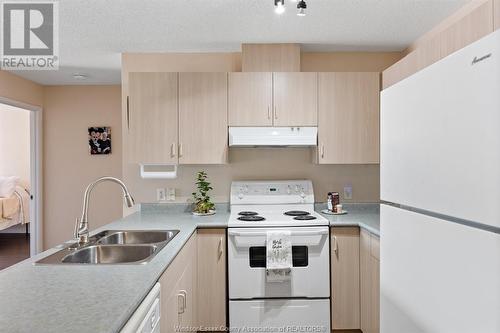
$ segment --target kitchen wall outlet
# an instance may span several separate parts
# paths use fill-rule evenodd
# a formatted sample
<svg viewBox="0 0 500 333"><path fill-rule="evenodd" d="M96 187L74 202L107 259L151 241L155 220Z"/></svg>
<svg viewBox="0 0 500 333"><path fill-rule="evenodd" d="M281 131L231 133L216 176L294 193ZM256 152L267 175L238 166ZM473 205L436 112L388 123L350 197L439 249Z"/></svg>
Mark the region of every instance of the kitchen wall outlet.
<svg viewBox="0 0 500 333"><path fill-rule="evenodd" d="M175 201L175 188L167 188L166 191L166 200L169 201Z"/></svg>
<svg viewBox="0 0 500 333"><path fill-rule="evenodd" d="M161 202L162 201L167 201L166 192L165 188L157 188L157 201Z"/></svg>
<svg viewBox="0 0 500 333"><path fill-rule="evenodd" d="M352 198L352 185L348 185L344 186L344 192L343 196L345 200L351 200Z"/></svg>

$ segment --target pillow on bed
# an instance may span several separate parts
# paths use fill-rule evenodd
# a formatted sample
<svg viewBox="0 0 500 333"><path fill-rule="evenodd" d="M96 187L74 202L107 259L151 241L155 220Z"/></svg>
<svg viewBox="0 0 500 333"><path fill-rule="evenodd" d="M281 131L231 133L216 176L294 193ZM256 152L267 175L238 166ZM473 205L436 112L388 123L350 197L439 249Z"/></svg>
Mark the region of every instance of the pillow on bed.
<svg viewBox="0 0 500 333"><path fill-rule="evenodd" d="M0 198L9 198L13 195L16 188L20 180L20 178L15 176L8 177L4 177L0 176Z"/></svg>

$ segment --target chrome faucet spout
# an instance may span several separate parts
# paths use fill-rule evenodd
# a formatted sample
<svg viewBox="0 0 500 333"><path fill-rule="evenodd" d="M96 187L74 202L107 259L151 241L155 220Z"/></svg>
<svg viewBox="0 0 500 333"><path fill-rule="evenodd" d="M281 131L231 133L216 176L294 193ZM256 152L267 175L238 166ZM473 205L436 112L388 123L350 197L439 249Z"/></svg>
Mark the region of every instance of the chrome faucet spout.
<svg viewBox="0 0 500 333"><path fill-rule="evenodd" d="M113 182L119 185L122 189L124 197L125 203L128 207L132 207L135 203L133 198L129 192L125 184L119 179L114 177L106 176L107 177L102 177L89 184L85 190L82 208L82 214L80 220L77 219L74 234L75 238L79 239L79 243L84 244L88 243L89 234L88 221L88 214L90 195L94 187L98 184L102 182L108 181Z"/></svg>

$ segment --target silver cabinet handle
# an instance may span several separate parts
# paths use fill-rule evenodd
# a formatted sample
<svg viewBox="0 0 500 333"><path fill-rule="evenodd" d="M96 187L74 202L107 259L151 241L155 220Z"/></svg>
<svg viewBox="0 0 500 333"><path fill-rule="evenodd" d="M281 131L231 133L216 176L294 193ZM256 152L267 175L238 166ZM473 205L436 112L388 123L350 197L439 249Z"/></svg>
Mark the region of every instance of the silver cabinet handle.
<svg viewBox="0 0 500 333"><path fill-rule="evenodd" d="M324 158L324 144L322 144L321 147L321 158Z"/></svg>
<svg viewBox="0 0 500 333"><path fill-rule="evenodd" d="M130 118L129 101L129 96L127 96L126 103L126 118L127 124L127 128L130 132Z"/></svg>
<svg viewBox="0 0 500 333"><path fill-rule="evenodd" d="M336 236L332 236L332 240L334 245L333 246L333 250L334 254L338 257L338 245Z"/></svg>
<svg viewBox="0 0 500 333"><path fill-rule="evenodd" d="M275 104L274 109L274 119L278 120L276 119L278 119L277 108Z"/></svg>
<svg viewBox="0 0 500 333"><path fill-rule="evenodd" d="M268 119L271 119L270 110L270 106L268 106L267 109L267 115Z"/></svg>
<svg viewBox="0 0 500 333"><path fill-rule="evenodd" d="M185 308L184 307L185 302L184 300L184 296L181 291L177 294L178 310L178 314L180 314L184 313Z"/></svg>
<svg viewBox="0 0 500 333"><path fill-rule="evenodd" d="M219 240L218 247L218 259L220 259L223 253L222 244L223 246L223 239L222 236Z"/></svg>
<svg viewBox="0 0 500 333"><path fill-rule="evenodd" d="M171 157L175 157L176 155L176 143L174 143L176 142L172 143L171 148Z"/></svg>
<svg viewBox="0 0 500 333"><path fill-rule="evenodd" d="M182 314L183 313L184 313L187 307L187 294L186 290L181 290L180 293L182 296L183 304L182 302L183 308Z"/></svg>
<svg viewBox="0 0 500 333"><path fill-rule="evenodd" d="M181 142L178 147L179 153L178 151L179 157L181 157L183 156L183 146Z"/></svg>

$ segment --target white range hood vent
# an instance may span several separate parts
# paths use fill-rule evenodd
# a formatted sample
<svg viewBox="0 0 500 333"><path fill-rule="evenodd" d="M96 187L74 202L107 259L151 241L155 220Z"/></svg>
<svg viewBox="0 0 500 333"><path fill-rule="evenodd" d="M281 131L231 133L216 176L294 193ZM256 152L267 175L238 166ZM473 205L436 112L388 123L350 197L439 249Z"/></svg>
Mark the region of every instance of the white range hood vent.
<svg viewBox="0 0 500 333"><path fill-rule="evenodd" d="M229 127L229 146L232 147L308 147L317 145L317 127Z"/></svg>

